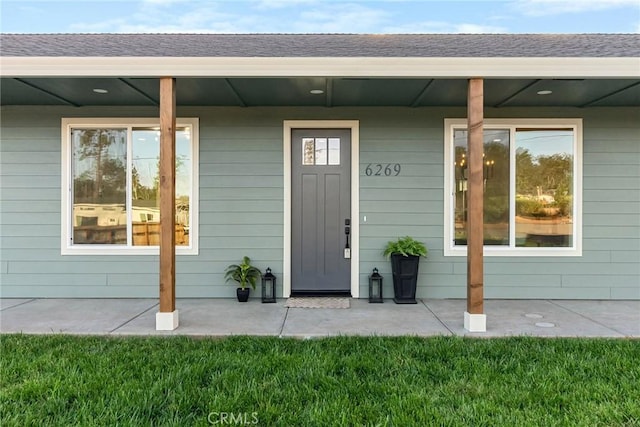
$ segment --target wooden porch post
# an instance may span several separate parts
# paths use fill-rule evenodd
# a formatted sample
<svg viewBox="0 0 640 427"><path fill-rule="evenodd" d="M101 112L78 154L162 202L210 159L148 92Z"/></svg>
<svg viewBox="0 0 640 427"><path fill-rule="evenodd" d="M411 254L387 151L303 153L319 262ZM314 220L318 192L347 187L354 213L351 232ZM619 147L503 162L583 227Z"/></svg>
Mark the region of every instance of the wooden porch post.
<svg viewBox="0 0 640 427"><path fill-rule="evenodd" d="M468 179L467 244L467 308L464 318L464 328L473 332L486 332L486 316L484 315L483 298L483 200L484 193L483 182L483 78L473 78L469 79L468 90Z"/></svg>
<svg viewBox="0 0 640 427"><path fill-rule="evenodd" d="M176 115L176 102L175 79L170 77L162 77L160 81L160 163L159 167L160 215L159 300L159 311L156 316L156 330L172 330L178 327L178 313L175 309L175 137Z"/></svg>

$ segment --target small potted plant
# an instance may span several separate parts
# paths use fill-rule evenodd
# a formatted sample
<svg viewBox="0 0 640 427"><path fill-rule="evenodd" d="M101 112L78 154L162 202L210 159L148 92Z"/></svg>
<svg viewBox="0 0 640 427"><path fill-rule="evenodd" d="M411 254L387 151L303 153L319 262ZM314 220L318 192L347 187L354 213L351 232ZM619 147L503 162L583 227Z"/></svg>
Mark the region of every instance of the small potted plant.
<svg viewBox="0 0 640 427"><path fill-rule="evenodd" d="M428 252L424 243L417 241L410 236L406 236L393 241L389 241L386 246L384 252L384 256L391 260L394 289L394 302L401 304L416 304L417 302L415 298L416 292L419 261L420 257L426 257Z"/></svg>
<svg viewBox="0 0 640 427"><path fill-rule="evenodd" d="M237 289L237 298L239 302L247 302L249 297L250 291L248 284L255 290L257 280L261 278L261 271L256 267L251 265L251 259L245 255L241 264L230 264L225 271L225 277L227 282L232 281L236 282L240 285Z"/></svg>

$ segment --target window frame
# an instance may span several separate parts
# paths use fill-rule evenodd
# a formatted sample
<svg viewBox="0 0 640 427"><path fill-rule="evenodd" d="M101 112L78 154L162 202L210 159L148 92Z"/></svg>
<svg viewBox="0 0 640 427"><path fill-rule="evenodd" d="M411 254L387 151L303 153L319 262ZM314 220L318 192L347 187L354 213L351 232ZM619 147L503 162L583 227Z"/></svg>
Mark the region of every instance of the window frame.
<svg viewBox="0 0 640 427"><path fill-rule="evenodd" d="M92 244L87 245L73 244L73 195L73 170L72 141L71 130L79 128L116 128L127 129L127 182L126 195L127 217L127 231L131 233L132 210L132 190L131 186L132 176L132 134L133 128L142 127L160 127L159 118L62 118L61 125L61 255L159 255L159 246L141 246L109 244L110 245ZM191 127L191 184L189 214L189 246L175 246L176 255L198 255L199 249L199 119L194 117L176 119L176 128L183 127Z"/></svg>
<svg viewBox="0 0 640 427"><path fill-rule="evenodd" d="M510 160L509 183L509 219L510 241L509 246L484 245L484 255L490 257L513 256L549 257L566 256L582 256L582 236L583 146L582 119L578 118L548 119L484 119L483 129L508 129L510 135L509 156ZM515 194L516 178L515 135L517 128L536 128L542 130L546 129L565 128L574 130L573 147L574 153L572 182L573 186L573 230L572 247L515 247ZM444 124L444 256L467 256L467 245L455 245L455 229L454 225L455 207L455 170L454 166L455 150L454 131L460 129L467 129L467 119L461 118L446 118Z"/></svg>

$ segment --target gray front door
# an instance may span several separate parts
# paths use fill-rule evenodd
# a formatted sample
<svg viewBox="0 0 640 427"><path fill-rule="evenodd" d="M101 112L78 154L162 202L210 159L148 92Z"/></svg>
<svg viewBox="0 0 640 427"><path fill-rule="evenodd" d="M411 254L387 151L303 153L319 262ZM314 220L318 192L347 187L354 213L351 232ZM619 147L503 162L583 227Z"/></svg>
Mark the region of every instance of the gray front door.
<svg viewBox="0 0 640 427"><path fill-rule="evenodd" d="M351 146L350 129L294 129L292 133L292 231L291 287L293 295L308 294L350 293L350 249L346 251L351 242L346 227L350 232L351 191Z"/></svg>

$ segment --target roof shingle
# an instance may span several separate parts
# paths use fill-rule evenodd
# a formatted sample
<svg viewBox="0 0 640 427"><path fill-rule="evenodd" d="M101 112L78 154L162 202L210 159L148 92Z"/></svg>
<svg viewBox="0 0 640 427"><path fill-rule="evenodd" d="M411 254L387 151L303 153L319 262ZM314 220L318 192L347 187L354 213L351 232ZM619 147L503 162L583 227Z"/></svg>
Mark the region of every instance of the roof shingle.
<svg viewBox="0 0 640 427"><path fill-rule="evenodd" d="M640 34L430 34L414 35L312 34L0 34L0 56L11 57L225 57L640 57Z"/></svg>

